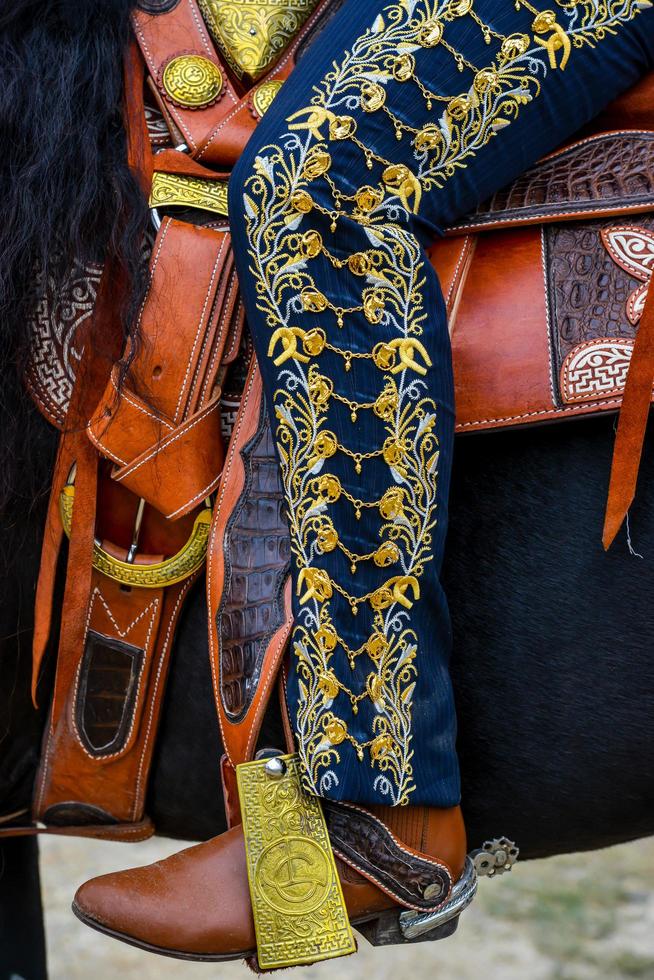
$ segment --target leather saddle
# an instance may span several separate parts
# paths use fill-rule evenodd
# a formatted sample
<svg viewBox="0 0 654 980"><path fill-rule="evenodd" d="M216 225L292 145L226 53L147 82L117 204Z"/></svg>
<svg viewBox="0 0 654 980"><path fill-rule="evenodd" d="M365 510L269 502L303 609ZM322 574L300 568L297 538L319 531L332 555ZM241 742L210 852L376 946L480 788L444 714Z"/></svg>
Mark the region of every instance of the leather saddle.
<svg viewBox="0 0 654 980"><path fill-rule="evenodd" d="M258 370L239 299L226 218L226 179L245 142L333 5L310 2L276 59L261 50L255 59L220 30L220 5L184 0L176 4L143 4L133 18L147 97L143 108L153 151L151 281L139 324L145 340L118 398L121 360L103 378L80 439L71 446L66 431L84 364L93 358L86 330L102 294L102 268L73 269L69 294L54 308L40 307L34 322L34 350L27 381L38 407L64 433L53 486L38 592L34 655L34 696L38 699L41 662L49 644L59 643L54 688L31 812L0 821L0 834L47 832L140 840L156 830L145 810L146 792L177 621L190 587L206 570L211 674L224 751L222 774L229 823L240 821L235 766L253 759L265 709L279 682L280 667L290 627L289 545L275 451ZM542 161L450 230L429 251L446 296L454 354L459 433L542 422L619 410L654 261L654 83L654 74L608 109L586 132ZM55 572L66 537L70 539L62 637L52 636Z"/></svg>

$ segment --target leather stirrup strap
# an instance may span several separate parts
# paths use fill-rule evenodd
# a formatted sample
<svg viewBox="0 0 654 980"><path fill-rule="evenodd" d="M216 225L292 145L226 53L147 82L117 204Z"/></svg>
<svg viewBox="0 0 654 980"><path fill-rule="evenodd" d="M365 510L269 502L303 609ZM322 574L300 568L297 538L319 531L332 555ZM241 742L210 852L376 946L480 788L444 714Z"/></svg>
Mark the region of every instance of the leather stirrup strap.
<svg viewBox="0 0 654 980"><path fill-rule="evenodd" d="M603 547L608 550L624 521L635 496L638 475L654 383L654 286L650 288L634 345L622 401L614 448L603 534Z"/></svg>

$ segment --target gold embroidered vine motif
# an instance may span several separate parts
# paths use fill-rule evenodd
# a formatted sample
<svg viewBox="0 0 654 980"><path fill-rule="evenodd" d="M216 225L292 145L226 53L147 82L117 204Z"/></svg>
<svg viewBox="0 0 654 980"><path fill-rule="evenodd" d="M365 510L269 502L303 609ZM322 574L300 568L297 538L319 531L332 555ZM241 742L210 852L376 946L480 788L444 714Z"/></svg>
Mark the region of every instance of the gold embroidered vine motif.
<svg viewBox="0 0 654 980"><path fill-rule="evenodd" d="M421 339L426 319L424 257L418 242L406 226L420 207L424 193L441 186L518 116L520 109L538 96L548 71L564 71L575 49L594 44L649 5L649 0L588 0L541 11L525 0L514 0L520 22L516 33L502 35L480 17L473 0L402 0L388 6L316 86L310 105L292 112L280 142L260 149L243 196L257 304L271 332L267 355L278 370L274 404L277 441L288 508L299 607L292 644L298 667L299 701L295 726L306 789L319 795L337 783L342 750L348 744L360 762L369 757L376 792L390 804L405 804L414 790L411 723L419 638L407 625L409 611L420 598L420 578L432 556L432 533L436 523L439 448L435 432L436 408L425 381L433 364ZM391 482L376 500L363 500L327 468L338 452L351 457L359 473L363 459L385 460ZM355 422L363 410L382 422L386 437L371 451L358 451L342 443L327 417L341 405ZM368 361L380 371L376 396L359 401L348 396L319 360L324 353L342 357L346 372ZM382 520L375 546L358 553L344 540L332 509L341 498L349 502L357 518L377 510ZM354 192L341 190L331 170L338 145L347 142L361 150L367 169L382 168L377 183L371 178ZM439 47L451 57L462 80L461 90L447 95L432 91L419 76L425 50ZM354 594L324 568L320 561L335 550L347 558L352 576L362 562L388 573L366 594ZM409 137L411 148L401 161L388 159L366 144L364 118L378 112L389 121L398 146ZM346 207L370 245L343 256L315 226L314 216L326 218L334 235ZM481 34L491 60L480 69L449 41L450 24L469 16ZM394 88L415 84L429 112L437 105L439 114L418 126L408 125L390 105ZM343 599L355 614L364 603L370 607L373 627L369 637L355 650L344 638L337 604ZM342 303L317 286L312 270L316 260L325 261L344 278L341 296L358 289L359 299ZM335 341L351 316L381 331L379 340L356 350ZM343 651L353 672L363 657L369 664L359 689L340 679L332 663L337 651ZM373 706L372 731L365 733L343 720L337 707L344 697L356 717L363 701ZM309 321L327 310L336 316L329 328ZM352 115L353 99L359 103L360 121ZM323 204L325 187L334 207Z"/></svg>

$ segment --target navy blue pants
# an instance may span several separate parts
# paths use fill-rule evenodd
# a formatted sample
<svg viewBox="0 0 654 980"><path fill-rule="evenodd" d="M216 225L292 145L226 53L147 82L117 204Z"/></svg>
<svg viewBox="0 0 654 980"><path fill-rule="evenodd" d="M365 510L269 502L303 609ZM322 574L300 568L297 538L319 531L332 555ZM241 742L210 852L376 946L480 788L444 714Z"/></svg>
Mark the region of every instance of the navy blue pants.
<svg viewBox="0 0 654 980"><path fill-rule="evenodd" d="M455 805L459 799L455 714L448 672L451 637L447 606L439 578L446 528L454 417L451 357L443 296L423 248L439 232L568 137L647 70L654 59L654 11L648 0L572 0L544 9L522 0L349 0L311 47L266 114L232 176L229 205L238 273L274 428L287 501L292 544L295 623L291 640L287 695L307 790L320 795L365 803Z"/></svg>

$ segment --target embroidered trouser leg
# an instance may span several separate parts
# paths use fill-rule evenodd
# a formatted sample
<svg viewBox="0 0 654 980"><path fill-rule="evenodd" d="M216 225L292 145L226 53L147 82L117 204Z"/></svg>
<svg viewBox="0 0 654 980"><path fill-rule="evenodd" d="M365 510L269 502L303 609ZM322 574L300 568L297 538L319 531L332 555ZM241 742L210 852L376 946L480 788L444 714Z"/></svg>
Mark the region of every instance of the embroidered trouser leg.
<svg viewBox="0 0 654 980"><path fill-rule="evenodd" d="M589 0L545 6L507 0L350 0L308 51L266 115L232 177L229 203L237 266L272 417L287 500L292 545L295 626L292 633L287 697L307 789L320 795L369 803L454 805L459 797L453 701L448 672L450 624L439 577L446 527L454 416L451 356L442 294L423 248L438 232L564 140L643 73L653 61L654 11L646 0Z"/></svg>

